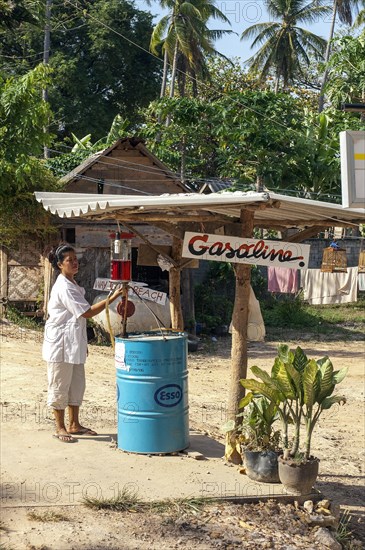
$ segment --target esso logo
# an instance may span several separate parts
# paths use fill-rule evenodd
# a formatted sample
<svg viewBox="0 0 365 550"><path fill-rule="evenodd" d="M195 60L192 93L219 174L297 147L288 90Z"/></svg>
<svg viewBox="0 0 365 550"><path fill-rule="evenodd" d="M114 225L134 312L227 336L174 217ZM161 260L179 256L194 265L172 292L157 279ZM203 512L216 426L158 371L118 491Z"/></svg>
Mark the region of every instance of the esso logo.
<svg viewBox="0 0 365 550"><path fill-rule="evenodd" d="M177 384L168 384L160 388L155 392L154 397L155 401L161 406L166 407L173 407L177 405L181 402L183 394L182 388Z"/></svg>

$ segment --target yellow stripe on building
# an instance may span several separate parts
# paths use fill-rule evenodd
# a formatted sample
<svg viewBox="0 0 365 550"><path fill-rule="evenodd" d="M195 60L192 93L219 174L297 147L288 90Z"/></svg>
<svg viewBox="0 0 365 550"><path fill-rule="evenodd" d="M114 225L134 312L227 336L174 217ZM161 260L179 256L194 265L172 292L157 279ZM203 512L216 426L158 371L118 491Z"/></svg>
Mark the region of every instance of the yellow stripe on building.
<svg viewBox="0 0 365 550"><path fill-rule="evenodd" d="M354 155L354 159L357 160L365 160L365 153L355 153Z"/></svg>

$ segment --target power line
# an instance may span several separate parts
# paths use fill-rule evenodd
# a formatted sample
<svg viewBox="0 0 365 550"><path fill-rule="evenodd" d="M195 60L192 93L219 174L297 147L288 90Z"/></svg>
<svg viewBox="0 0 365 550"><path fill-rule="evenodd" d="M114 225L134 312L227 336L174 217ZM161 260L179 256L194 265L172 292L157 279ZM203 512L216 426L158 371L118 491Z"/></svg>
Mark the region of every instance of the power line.
<svg viewBox="0 0 365 550"><path fill-rule="evenodd" d="M132 45L158 60L161 63L165 62L162 59L116 30L83 10L69 0L64 1L76 9L84 12L85 16L90 18L125 40ZM223 97L226 96L234 103L241 107L244 107L267 120L273 121L286 130L289 130L300 135L299 131L284 124L279 120L269 117L263 113L253 108L248 105L237 100L228 95L227 93L216 90L219 95ZM191 75L177 68L176 71L194 81L201 86L208 88L208 85L204 82L199 80ZM338 150L331 146L328 146L328 149L333 151L338 154ZM309 138L311 141L316 142L316 139ZM172 64L168 63L170 69ZM209 88L213 88L210 84Z"/></svg>
<svg viewBox="0 0 365 550"><path fill-rule="evenodd" d="M155 170L156 172L166 176L172 176L181 181L180 175L177 173L165 171L157 167L149 167L151 171L145 170L146 166L141 164L122 159L113 158L113 162L103 162L102 157L95 162L109 166L115 166L119 168L125 168L141 173L150 173ZM201 183L218 182L222 182L222 178L210 178L186 176L193 181ZM284 191L288 194L290 192L298 195L298 189L279 188L275 187L275 191ZM321 197L336 197L341 198L341 195L333 193L321 193ZM303 193L317 196L318 193L311 191L303 191ZM229 182L233 186L238 183L238 185L240 180L234 179ZM162 181L160 179L156 180L150 179L146 181L153 183ZM68 154L54 149L49 149L52 151L61 154ZM72 149L73 147L61 144L64 147ZM127 165L137 166L142 168L134 168ZM136 180L126 180L123 182L132 182ZM112 184L106 183L107 186ZM123 163L125 164L119 164L119 162Z"/></svg>

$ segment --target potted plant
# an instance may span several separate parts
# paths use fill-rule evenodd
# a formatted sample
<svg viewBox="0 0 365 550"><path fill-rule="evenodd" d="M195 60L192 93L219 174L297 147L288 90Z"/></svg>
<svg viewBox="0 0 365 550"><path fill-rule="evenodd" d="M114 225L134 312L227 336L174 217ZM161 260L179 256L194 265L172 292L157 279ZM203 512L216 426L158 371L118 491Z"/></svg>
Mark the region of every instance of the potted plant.
<svg viewBox="0 0 365 550"><path fill-rule="evenodd" d="M240 407L244 410L236 416L242 420L237 429L238 440L240 444L242 460L248 477L256 481L272 483L276 483L280 482L278 474L278 458L280 443L280 430L274 430L274 423L279 419L278 406L264 396L256 396L251 392L240 401Z"/></svg>
<svg viewBox="0 0 365 550"><path fill-rule="evenodd" d="M278 459L280 480L288 491L296 495L309 494L318 475L319 459L311 455L311 444L313 431L323 410L330 409L334 403L345 403L345 397L333 394L335 387L345 378L347 371L346 367L335 372L331 361L327 356L318 360L309 359L299 346L293 353L288 346L283 344L278 347L278 353L270 374L256 366L251 368L254 375L259 379L244 379L240 381L245 388L251 391L254 396L263 395L276 406L282 425L283 456ZM292 442L289 447L289 424L293 426ZM305 444L301 446L302 425L305 427Z"/></svg>

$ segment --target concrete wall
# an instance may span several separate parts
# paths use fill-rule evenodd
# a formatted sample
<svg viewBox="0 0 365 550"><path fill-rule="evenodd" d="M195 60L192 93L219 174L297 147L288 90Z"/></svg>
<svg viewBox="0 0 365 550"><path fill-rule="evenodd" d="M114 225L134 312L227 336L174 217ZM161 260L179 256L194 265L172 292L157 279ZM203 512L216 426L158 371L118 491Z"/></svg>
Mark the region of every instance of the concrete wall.
<svg viewBox="0 0 365 550"><path fill-rule="evenodd" d="M365 245L364 239L356 238L338 240L340 247L346 249L348 267L354 267L358 265L359 255L361 248L361 242L364 250ZM309 268L320 268L323 254L323 249L329 246L332 240L328 239L309 239L303 242L311 246L310 254Z"/></svg>

